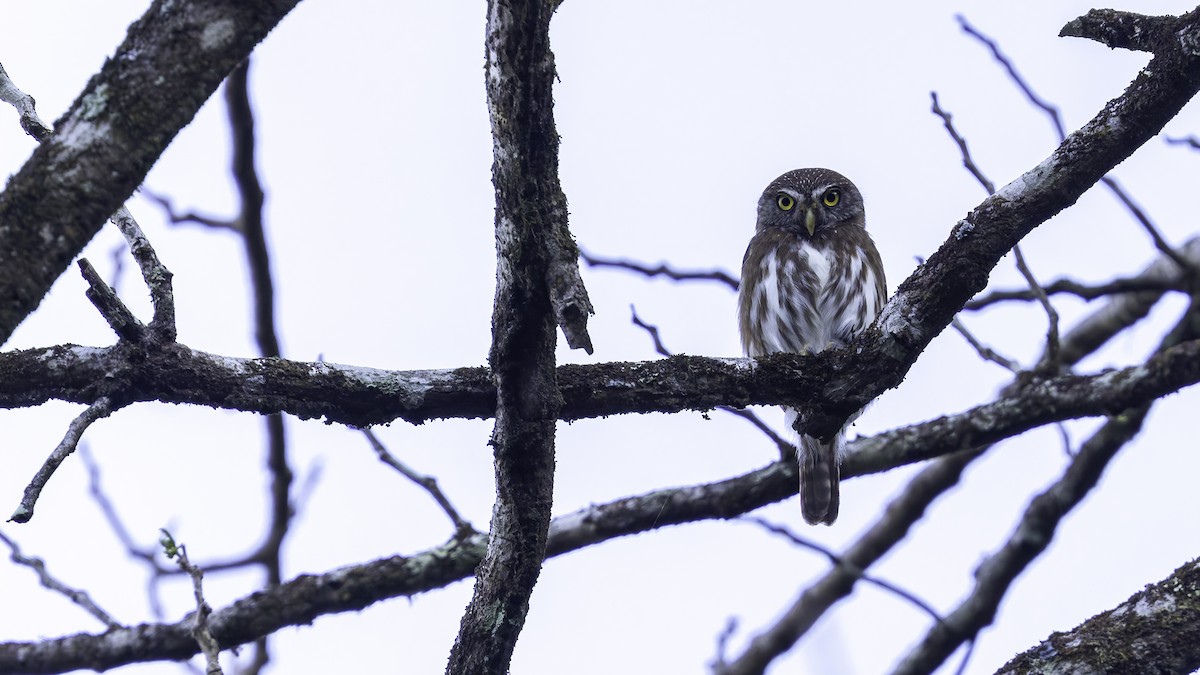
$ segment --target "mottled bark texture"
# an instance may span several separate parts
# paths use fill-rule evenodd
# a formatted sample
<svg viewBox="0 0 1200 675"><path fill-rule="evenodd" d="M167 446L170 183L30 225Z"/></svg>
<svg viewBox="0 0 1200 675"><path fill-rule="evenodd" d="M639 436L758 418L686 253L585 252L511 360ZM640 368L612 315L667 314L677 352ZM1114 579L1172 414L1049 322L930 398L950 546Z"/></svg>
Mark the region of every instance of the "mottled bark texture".
<svg viewBox="0 0 1200 675"><path fill-rule="evenodd" d="M1134 675L1188 674L1200 667L1200 558L1183 565L1165 579L1147 586L1113 609L1102 613L1067 632L1057 632L1038 645L1014 658L997 671L997 675L1100 675L1110 673Z"/></svg>
<svg viewBox="0 0 1200 675"><path fill-rule="evenodd" d="M55 126L55 133L43 142L0 194L0 344L4 344L21 321L36 308L55 281L106 221L134 191L171 140L191 119L227 75L296 4L298 0L243 2L236 0L196 0L180 3L158 0L130 28L124 41Z"/></svg>
<svg viewBox="0 0 1200 675"><path fill-rule="evenodd" d="M496 393L495 424L492 439L497 493L487 551L476 572L473 597L465 610L446 670L455 675L505 674L529 609L530 598L544 559L553 492L555 427L562 405L555 370L556 315L552 295L561 289L552 288L559 246L555 238L568 238L566 201L558 180L558 138L553 119L554 60L549 45L549 22L554 9L544 0L489 0L488 9L485 76L494 145L493 180L496 198L497 283L492 322L493 339L489 360Z"/></svg>
<svg viewBox="0 0 1200 675"><path fill-rule="evenodd" d="M157 401L269 414L283 411L297 417L361 427L401 420L416 424L435 419L492 417L496 412L496 383L487 368L397 371L280 359L223 357L177 344L151 347L124 343L103 348L66 345L0 353L0 408L32 407L54 399L89 404L104 395L125 402ZM873 467L885 468L999 440L1047 423L1114 412L1200 382L1200 344L1182 344L1139 365L1094 375L1063 375L1029 382L1018 391L960 415L950 415L890 432L886 442L870 443ZM798 387L818 388L830 378L810 369L811 358L779 353L756 360L678 356L656 361L557 366L555 373L562 401L558 419L574 420L629 413L705 411L719 406L781 405L796 400ZM902 438L927 438L925 428L942 429L954 445L930 445L919 456L909 456Z"/></svg>

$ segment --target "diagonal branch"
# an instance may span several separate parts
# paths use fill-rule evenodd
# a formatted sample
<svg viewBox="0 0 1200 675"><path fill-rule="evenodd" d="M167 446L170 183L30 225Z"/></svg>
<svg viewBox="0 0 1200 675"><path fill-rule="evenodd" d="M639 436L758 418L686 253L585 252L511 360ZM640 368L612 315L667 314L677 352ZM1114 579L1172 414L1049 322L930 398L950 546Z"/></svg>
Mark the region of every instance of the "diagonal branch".
<svg viewBox="0 0 1200 675"><path fill-rule="evenodd" d="M810 400L797 402L803 430L818 437L830 436L857 410L881 392L897 385L930 340L942 331L968 299L986 286L988 275L1000 258L1036 226L1075 202L1082 194L1161 129L1200 89L1200 52L1189 47L1200 33L1200 11L1165 20L1171 22L1148 67L1141 70L1123 94L1108 103L1091 121L1067 137L1048 158L989 197L954 227L949 238L898 290L884 308L873 329L864 332L850 350L862 349L855 358L846 360L842 377L830 377Z"/></svg>
<svg viewBox="0 0 1200 675"><path fill-rule="evenodd" d="M11 522L26 523L33 517L35 506L42 491L50 479L65 459L75 451L85 431L95 422L110 415L114 411L124 406L115 404L111 398L104 396L97 400L71 422L63 439L50 454L26 488L19 505L10 518Z"/></svg>
<svg viewBox="0 0 1200 675"><path fill-rule="evenodd" d="M1059 523L1083 498L1097 482L1103 469L1119 450L1137 434L1150 407L1144 406L1113 417L1084 444L1062 478L1048 490L1034 498L1010 540L994 555L986 560L976 571L977 584L970 596L942 621L932 626L925 638L895 669L895 675L914 675L934 672L964 642L974 639L980 630L992 622L997 607L1017 575L1048 546Z"/></svg>
<svg viewBox="0 0 1200 675"><path fill-rule="evenodd" d="M17 110L22 128L32 137L40 143L51 135L52 129L41 120L36 111L34 98L20 90L12 81L1 63L0 66L0 100L10 104Z"/></svg>
<svg viewBox="0 0 1200 675"><path fill-rule="evenodd" d="M248 54L299 0L276 0L248 3L225 0L197 0L185 3L154 2L141 19L131 26L125 40L56 125L56 132L46 139L0 194L0 344L6 341L20 322L35 309L54 282L108 218L128 198L178 131L187 124L232 68Z"/></svg>
<svg viewBox="0 0 1200 675"><path fill-rule="evenodd" d="M1018 675L1031 672L1190 673L1200 666L1200 622L1194 619L1200 615L1200 559L1182 565L1167 578L1147 586L1113 609L1100 614L1069 631L1055 633L1035 647L1019 655L997 671L997 675ZM1137 636L1137 649L1113 649L1114 645L1128 644L1131 633Z"/></svg>
<svg viewBox="0 0 1200 675"><path fill-rule="evenodd" d="M980 454L976 452L963 452L943 458L923 470L905 488L901 495L889 503L882 517L845 551L837 563L819 580L803 592L776 623L753 638L744 652L731 662L717 664L713 672L717 675L761 675L772 661L792 647L833 604L850 594L863 572L905 538L913 524L922 518L926 510L935 499L957 484L966 466Z"/></svg>
<svg viewBox="0 0 1200 675"><path fill-rule="evenodd" d="M42 586L62 595L83 609L110 629L118 629L123 626L97 604L86 591L70 587L50 573L42 559L24 555L17 544L0 530L0 539L10 550L10 559L15 563L29 568L36 573Z"/></svg>
<svg viewBox="0 0 1200 675"><path fill-rule="evenodd" d="M963 642L973 641L981 629L992 623L999 604L1015 579L1031 562L1048 548L1061 522L1097 484L1104 470L1117 453L1137 435L1153 404L1149 402L1120 411L1110 417L1099 430L1084 443L1060 479L1030 502L1009 540L994 554L986 559L975 572L976 584L969 596L944 620L932 626L922 641L904 659L895 670L896 675L921 675L934 672ZM1195 343L1200 336L1200 297L1193 297L1192 303L1174 328L1163 340L1156 351L1161 354L1182 343Z"/></svg>

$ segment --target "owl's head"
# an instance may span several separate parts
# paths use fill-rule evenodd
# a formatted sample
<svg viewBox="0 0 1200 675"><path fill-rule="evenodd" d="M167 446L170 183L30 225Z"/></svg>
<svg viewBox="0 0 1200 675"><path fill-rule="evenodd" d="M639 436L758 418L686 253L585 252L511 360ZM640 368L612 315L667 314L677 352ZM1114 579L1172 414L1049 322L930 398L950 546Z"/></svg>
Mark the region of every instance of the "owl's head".
<svg viewBox="0 0 1200 675"><path fill-rule="evenodd" d="M769 228L780 228L799 236L810 238L818 238L831 233L840 226L852 226L865 227L864 209L862 195L854 184L837 172L821 168L806 168L787 172L770 183L758 201L757 232Z"/></svg>

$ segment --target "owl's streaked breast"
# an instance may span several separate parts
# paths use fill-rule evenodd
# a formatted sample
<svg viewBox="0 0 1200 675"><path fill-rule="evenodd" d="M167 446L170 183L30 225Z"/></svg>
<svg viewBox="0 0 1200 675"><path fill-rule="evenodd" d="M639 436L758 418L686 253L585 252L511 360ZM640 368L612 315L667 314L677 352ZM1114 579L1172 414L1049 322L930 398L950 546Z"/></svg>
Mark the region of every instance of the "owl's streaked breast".
<svg viewBox="0 0 1200 675"><path fill-rule="evenodd" d="M742 285L739 295L739 321L743 348L748 357L777 352L818 352L830 346L842 346L874 319L882 303L882 281L876 278L860 251L852 247L840 250L801 238L765 232L755 236L762 241L752 242L743 266Z"/></svg>

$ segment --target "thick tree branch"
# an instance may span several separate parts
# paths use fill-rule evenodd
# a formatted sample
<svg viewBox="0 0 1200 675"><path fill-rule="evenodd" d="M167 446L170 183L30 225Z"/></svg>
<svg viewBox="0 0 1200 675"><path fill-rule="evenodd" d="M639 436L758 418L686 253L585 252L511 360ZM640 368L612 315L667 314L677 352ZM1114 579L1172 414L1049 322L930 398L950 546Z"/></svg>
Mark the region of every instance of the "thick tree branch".
<svg viewBox="0 0 1200 675"><path fill-rule="evenodd" d="M214 636L225 648L247 643L287 626L304 625L325 614L358 610L380 600L426 592L470 576L482 558L487 539L480 535L452 538L446 545L411 556L397 556L313 576L306 575L243 599L215 612L210 622ZM1130 397L1128 389L1108 400L1095 377L1149 394L1154 388L1142 386L1168 376L1189 363L1200 371L1200 342L1175 346L1141 366L1087 378L1060 376L962 414L852 442L843 470L844 479L880 470L889 462L906 462L998 440L1029 427L1025 418L1035 411L1052 416L1068 411L1067 401L1038 393L1069 381L1068 391L1095 394L1093 414L1150 400ZM549 528L545 556L551 557L628 535L699 520L732 518L796 494L797 480L794 461L781 461L737 477L712 483L664 489L582 509L555 518ZM187 658L198 650L187 621L174 624L144 625L99 635L82 634L33 643L0 643L0 673L20 665L28 672L57 673L84 667L103 668L134 662Z"/></svg>
<svg viewBox="0 0 1200 675"><path fill-rule="evenodd" d="M1091 672L1136 675L1156 675L1162 673L1193 673L1200 665L1200 558L1180 566L1170 576L1139 591L1115 608L1094 617L1068 632L1054 633L1045 641L1014 658L997 671L997 675L1017 675L1036 672L1048 675ZM1136 644L1134 649L1120 648Z"/></svg>
<svg viewBox="0 0 1200 675"><path fill-rule="evenodd" d="M1120 48L1138 51L1157 52L1163 43L1174 39L1171 33L1174 24L1178 19L1172 16L1149 16L1111 9L1092 9L1085 15L1068 22L1060 31L1060 37L1081 37L1098 41L1113 49Z"/></svg>
<svg viewBox="0 0 1200 675"><path fill-rule="evenodd" d="M273 0L249 3L232 0L202 0L180 3L158 0L130 28L125 40L55 126L56 132L43 142L0 195L0 344L6 341L18 324L36 308L50 287L108 218L128 198L178 131L187 124L224 78L299 0Z"/></svg>
<svg viewBox="0 0 1200 675"><path fill-rule="evenodd" d="M750 400L744 390L694 389L686 383L713 365L722 370L735 361L684 358L613 368L612 364L581 367L594 382L613 382L565 405L564 420L589 415L583 408L594 407L594 414L707 408L723 404L786 403L802 410L805 430L818 435L832 433L853 412L887 388L897 385L924 347L984 285L994 264L1033 227L1074 202L1090 185L1159 130L1200 87L1200 59L1173 42L1163 46L1152 67L1143 69L1123 95L1113 101L1082 129L1070 135L1048 159L987 199L954 228L945 243L903 283L885 308L874 329L865 332L851 348L802 358L806 367L776 374L791 393L790 400ZM244 408L268 413L283 409L305 416L325 415L331 420L363 425L385 422L398 416L415 422L440 416L488 416L494 403L482 370L459 369L469 389L460 400L450 391L435 392L423 382L391 382L379 371L356 370L352 377L373 390L368 397L394 411L389 416L363 405L356 410L329 411L294 398L283 407L280 401L255 400ZM343 374L324 363L297 372L285 366L282 378L297 384L310 369L318 382ZM787 358L783 355L759 360L758 375L764 378ZM1195 15L1177 20L1180 35L1198 31ZM241 398L231 385L218 388L218 394L230 400ZM428 374L444 386L451 371L434 371ZM267 362L240 362L250 366L252 374L260 372ZM396 398L407 399L404 411L395 411ZM0 366L0 401L4 401L3 370ZM439 410L413 410L428 407L431 401Z"/></svg>
<svg viewBox="0 0 1200 675"><path fill-rule="evenodd" d="M120 344L103 348L68 345L0 353L0 408L31 407L53 399L89 404L102 394L114 394L129 402L158 401L264 413L287 412L303 419L314 419L360 427L401 419L418 424L432 419L493 417L496 394L487 368L464 368L449 370L395 371L278 359L246 359L214 355L176 344L148 352L136 345ZM572 420L619 414L712 409L716 406L782 405L793 399L796 387L820 386L821 379L810 371L813 358L783 353L756 360L680 356L654 361L559 366L556 371L564 403L559 419ZM1137 400L1164 395L1200 381L1200 345L1184 344L1137 366L1087 376L1065 375L1043 380L1021 393L1034 405L1055 406L1051 409L1018 411L1032 414L1031 425L1115 410ZM1007 398L994 406L1013 405Z"/></svg>
<svg viewBox="0 0 1200 675"><path fill-rule="evenodd" d="M992 623L1001 600L1018 575L1049 547L1061 522L1083 499L1097 483L1103 472L1116 453L1137 435L1153 403L1149 402L1139 406L1133 406L1110 417L1101 428L1084 443L1060 479L1030 502L1012 535L999 551L986 559L975 572L976 584L969 596L943 620L932 626L924 638L893 671L898 675L921 675L934 672L963 642L973 641L981 630ZM1184 342L1196 343L1200 335L1200 297L1193 297L1192 303L1171 332L1163 340L1156 351L1163 353Z"/></svg>
<svg viewBox="0 0 1200 675"><path fill-rule="evenodd" d="M486 84L494 144L493 181L496 197L497 282L492 321L492 343L489 360L496 389L495 425L491 441L495 460L496 496L487 551L477 570L473 596L467 607L447 665L447 673L461 675L505 673L529 608L530 595L541 571L550 519L554 477L555 426L562 406L555 370L556 322L562 326L569 345L592 351L585 324L591 307L579 276L576 248L568 229L566 201L558 179L558 138L553 117L554 58L549 46L549 25L554 7L543 0L489 0L486 36Z"/></svg>
<svg viewBox="0 0 1200 675"><path fill-rule="evenodd" d="M860 355L846 363L841 377L831 378L808 399L799 403L803 431L818 436L831 436L850 415L884 390L896 386L930 340L943 330L969 298L985 287L988 275L1000 258L1036 226L1075 202L1083 193L1162 128L1200 89L1200 51L1189 47L1200 31L1200 11L1169 20L1171 30L1155 45L1155 56L1120 97L1113 100L1081 129L1069 135L1047 159L989 197L954 227L949 238L897 291L882 312L873 329L864 332L850 349L861 349Z"/></svg>

